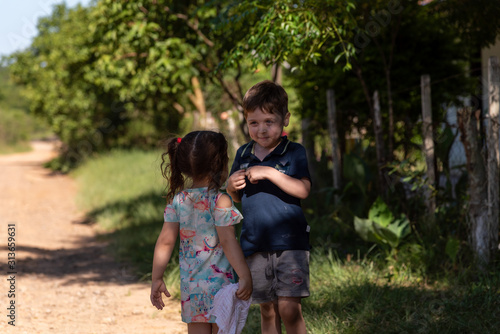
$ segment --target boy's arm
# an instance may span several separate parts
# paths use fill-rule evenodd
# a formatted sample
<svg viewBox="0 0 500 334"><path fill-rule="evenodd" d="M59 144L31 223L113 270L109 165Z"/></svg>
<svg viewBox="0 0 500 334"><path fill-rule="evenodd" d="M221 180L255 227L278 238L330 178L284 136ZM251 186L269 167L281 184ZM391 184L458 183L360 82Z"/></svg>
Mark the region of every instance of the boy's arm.
<svg viewBox="0 0 500 334"><path fill-rule="evenodd" d="M308 197L311 189L311 181L305 177L298 179L285 174L271 167L263 166L254 166L247 169L246 176L251 183L258 183L259 180L267 179L273 183L286 193L300 199L304 199Z"/></svg>
<svg viewBox="0 0 500 334"><path fill-rule="evenodd" d="M157 240L154 252L152 271L152 280L150 300L154 306L161 310L165 306L162 297L162 292L168 297L171 297L163 281L163 275L170 260L177 238L179 231L179 224L177 223L166 222L163 226L162 230Z"/></svg>
<svg viewBox="0 0 500 334"><path fill-rule="evenodd" d="M232 198L234 202L241 202L241 198L239 190L243 189L246 185L245 178L245 170L240 170L235 172L229 177L228 182L226 189L228 193Z"/></svg>

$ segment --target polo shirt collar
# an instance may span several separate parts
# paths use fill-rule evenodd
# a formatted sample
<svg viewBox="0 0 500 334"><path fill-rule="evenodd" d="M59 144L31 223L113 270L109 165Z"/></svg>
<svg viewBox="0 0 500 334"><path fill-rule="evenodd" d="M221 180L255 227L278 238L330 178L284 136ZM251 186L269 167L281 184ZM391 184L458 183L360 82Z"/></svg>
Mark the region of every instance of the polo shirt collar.
<svg viewBox="0 0 500 334"><path fill-rule="evenodd" d="M284 155L286 152L288 148L290 142L287 138L287 136L283 136L281 141L280 144L267 156L274 155ZM254 151L255 141L253 140L247 144L244 148L241 154L241 157L244 158L251 156L249 155L254 155Z"/></svg>

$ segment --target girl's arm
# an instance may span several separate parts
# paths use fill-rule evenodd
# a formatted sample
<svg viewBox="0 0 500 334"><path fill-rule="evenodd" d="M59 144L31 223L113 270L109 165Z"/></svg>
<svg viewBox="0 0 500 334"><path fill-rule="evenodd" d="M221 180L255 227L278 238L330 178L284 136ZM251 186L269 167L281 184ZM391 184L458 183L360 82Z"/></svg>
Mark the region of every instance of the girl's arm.
<svg viewBox="0 0 500 334"><path fill-rule="evenodd" d="M310 192L311 188L311 181L307 178L298 179L285 174L279 171L274 168L265 166L254 166L247 169L246 174L247 177L251 183L256 183L260 180L267 179L273 183L286 193L290 195L298 198L303 199L307 198Z"/></svg>
<svg viewBox="0 0 500 334"><path fill-rule="evenodd" d="M235 231L234 225L229 226L215 226L225 255L231 265L236 272L239 278L239 287L235 295L240 299L247 300L251 297L253 288L252 287L252 277L240 246L235 236ZM222 195L217 202L217 207L222 208L228 208L232 206L232 202L228 195Z"/></svg>
<svg viewBox="0 0 500 334"><path fill-rule="evenodd" d="M152 282L150 299L152 303L156 308L161 310L165 305L162 298L162 292L165 296L170 297L170 294L167 289L163 280L163 275L170 260L177 238L179 231L179 223L165 222L156 243L154 254L152 270Z"/></svg>

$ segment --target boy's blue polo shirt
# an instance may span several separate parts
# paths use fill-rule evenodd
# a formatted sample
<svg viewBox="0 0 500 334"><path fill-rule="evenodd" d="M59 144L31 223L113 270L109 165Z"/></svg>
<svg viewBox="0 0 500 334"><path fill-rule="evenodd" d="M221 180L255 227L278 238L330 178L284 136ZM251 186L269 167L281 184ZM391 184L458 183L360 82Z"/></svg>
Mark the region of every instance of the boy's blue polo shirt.
<svg viewBox="0 0 500 334"><path fill-rule="evenodd" d="M287 250L309 250L309 228L301 206L300 199L287 194L269 180L261 180L256 184L252 184L247 179L246 186L240 192L244 221L242 227L240 242L245 256L249 256L255 252ZM280 144L261 162L253 153L254 141L239 147L230 174L242 169L258 165L272 167L292 177L299 179L305 177L311 180L308 168L306 152L302 145L289 141L285 135Z"/></svg>

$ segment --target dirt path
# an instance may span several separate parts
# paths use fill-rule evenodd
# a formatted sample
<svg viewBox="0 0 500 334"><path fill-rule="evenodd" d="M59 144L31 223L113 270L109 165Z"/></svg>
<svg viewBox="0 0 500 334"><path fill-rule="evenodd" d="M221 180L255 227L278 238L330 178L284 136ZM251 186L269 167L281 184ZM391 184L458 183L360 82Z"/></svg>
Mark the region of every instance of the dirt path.
<svg viewBox="0 0 500 334"><path fill-rule="evenodd" d="M76 185L70 177L52 174L40 165L55 155L53 142L34 142L34 152L4 156L0 156L0 261L1 265L0 294L0 333L86 333L166 333L173 334L185 332L186 327L180 320L180 303L172 300L163 311L158 311L149 303L149 285L140 283L127 273L127 269L114 262L105 252L105 245L95 240L93 227L82 223L85 217L75 206ZM15 228L9 231L15 234L15 269L8 268L8 226ZM15 313L15 327L9 325L10 313ZM14 311L8 309L12 305L16 307Z"/></svg>

